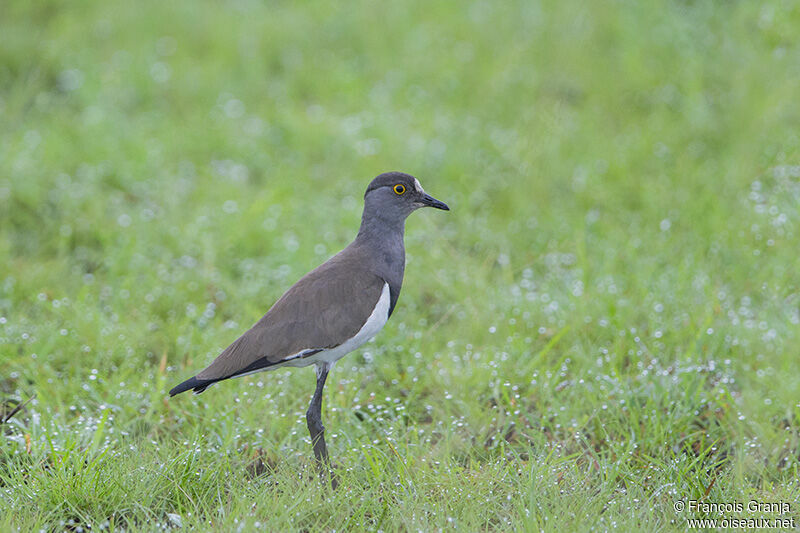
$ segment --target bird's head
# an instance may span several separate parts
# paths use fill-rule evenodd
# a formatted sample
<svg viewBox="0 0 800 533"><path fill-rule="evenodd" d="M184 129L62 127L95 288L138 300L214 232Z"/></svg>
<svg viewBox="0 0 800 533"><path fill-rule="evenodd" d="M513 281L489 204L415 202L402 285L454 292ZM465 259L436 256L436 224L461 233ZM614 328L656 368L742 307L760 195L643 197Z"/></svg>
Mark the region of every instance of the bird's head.
<svg viewBox="0 0 800 533"><path fill-rule="evenodd" d="M447 205L426 193L416 178L408 174L397 172L389 172L377 176L369 185L365 193L365 209L381 217L402 221L412 212L422 207L431 207L443 210L450 210Z"/></svg>

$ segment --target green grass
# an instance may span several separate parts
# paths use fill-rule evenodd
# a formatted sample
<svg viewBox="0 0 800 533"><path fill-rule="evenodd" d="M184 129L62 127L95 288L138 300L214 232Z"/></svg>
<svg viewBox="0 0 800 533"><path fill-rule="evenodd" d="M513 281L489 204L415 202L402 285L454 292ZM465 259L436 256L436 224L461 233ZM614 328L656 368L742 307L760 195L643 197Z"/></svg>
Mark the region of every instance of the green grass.
<svg viewBox="0 0 800 533"><path fill-rule="evenodd" d="M359 3L157 2L11 2L0 10L0 413L35 395L35 399L0 427L0 530L154 530L177 526L202 530L329 530L682 531L694 513L675 513L674 501L791 501L793 518L800 508L800 133L800 10L793 2L585 2ZM226 382L201 395L167 399L165 391L204 367L301 275L350 242L359 222L362 192L373 175L390 169L410 172L453 210L417 212L407 222L408 261L403 292L393 317L375 342L341 360L325 387L324 420L342 486L334 493L317 484L303 415L314 388L313 369L283 370Z"/></svg>

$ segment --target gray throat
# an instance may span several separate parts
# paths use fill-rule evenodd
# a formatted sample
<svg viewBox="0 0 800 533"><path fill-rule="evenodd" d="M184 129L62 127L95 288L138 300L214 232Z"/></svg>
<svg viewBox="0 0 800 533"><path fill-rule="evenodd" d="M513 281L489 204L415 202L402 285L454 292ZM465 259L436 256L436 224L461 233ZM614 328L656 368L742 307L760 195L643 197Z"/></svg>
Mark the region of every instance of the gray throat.
<svg viewBox="0 0 800 533"><path fill-rule="evenodd" d="M365 256L369 258L369 269L388 283L390 290L390 300L389 317L393 313L401 289L404 273L405 260L404 237L405 218L398 220L386 217L372 209L365 208L358 234L352 245L366 249Z"/></svg>

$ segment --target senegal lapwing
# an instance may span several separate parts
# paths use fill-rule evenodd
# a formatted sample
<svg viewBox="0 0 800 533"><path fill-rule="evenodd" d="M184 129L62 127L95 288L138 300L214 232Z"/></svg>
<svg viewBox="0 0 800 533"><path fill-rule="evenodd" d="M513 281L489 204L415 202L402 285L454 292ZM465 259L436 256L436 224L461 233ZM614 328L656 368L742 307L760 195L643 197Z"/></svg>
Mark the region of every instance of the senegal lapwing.
<svg viewBox="0 0 800 533"><path fill-rule="evenodd" d="M330 469L321 416L323 387L329 372L337 361L346 354L358 348L381 330L394 310L402 285L405 263L404 230L406 218L418 208L427 207L449 210L447 205L425 193L418 180L409 174L390 172L377 176L366 189L361 224L357 236L346 248L306 275L284 293L261 319L223 351L208 367L171 390L170 397L188 390L199 393L219 381L277 368L315 365L317 379L315 391L306 415L308 428L317 462L323 472Z"/></svg>

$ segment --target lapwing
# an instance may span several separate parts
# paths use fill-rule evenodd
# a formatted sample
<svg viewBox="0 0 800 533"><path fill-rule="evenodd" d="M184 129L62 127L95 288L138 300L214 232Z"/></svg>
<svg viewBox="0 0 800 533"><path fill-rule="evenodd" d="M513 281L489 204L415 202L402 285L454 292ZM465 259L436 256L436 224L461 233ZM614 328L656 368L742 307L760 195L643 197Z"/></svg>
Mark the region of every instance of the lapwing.
<svg viewBox="0 0 800 533"><path fill-rule="evenodd" d="M390 172L376 176L366 189L361 224L356 238L343 250L303 277L283 294L260 320L225 349L207 368L170 390L170 397L191 389L198 394L217 382L277 368L316 365L316 388L306 415L315 457L323 473L330 470L321 415L323 388L328 374L338 360L376 335L383 327L394 310L401 290L405 265L404 231L406 218L418 208L427 207L449 210L447 205L426 193L416 178L402 172Z"/></svg>

